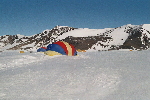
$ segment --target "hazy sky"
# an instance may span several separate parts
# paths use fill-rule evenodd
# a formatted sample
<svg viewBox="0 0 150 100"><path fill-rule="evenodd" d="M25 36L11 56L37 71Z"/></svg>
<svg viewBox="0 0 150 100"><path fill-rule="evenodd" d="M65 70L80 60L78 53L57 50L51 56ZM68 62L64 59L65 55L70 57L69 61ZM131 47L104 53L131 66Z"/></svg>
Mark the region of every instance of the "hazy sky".
<svg viewBox="0 0 150 100"><path fill-rule="evenodd" d="M38 34L39 33L46 29L51 29L57 25L64 26L68 26L78 28L87 28L96 29L109 28L113 28L128 24L138 25L143 24L150 24L150 0L0 0L0 36L8 34L9 35L13 35L17 34L28 35Z"/></svg>

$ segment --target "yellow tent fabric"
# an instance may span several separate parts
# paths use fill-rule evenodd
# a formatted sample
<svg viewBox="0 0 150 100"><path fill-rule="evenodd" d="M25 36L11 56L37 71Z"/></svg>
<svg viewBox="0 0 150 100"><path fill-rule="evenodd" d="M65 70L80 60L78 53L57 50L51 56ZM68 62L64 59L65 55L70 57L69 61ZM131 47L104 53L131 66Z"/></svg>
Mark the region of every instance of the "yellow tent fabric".
<svg viewBox="0 0 150 100"><path fill-rule="evenodd" d="M68 56L72 56L72 49L70 45L66 42L62 41L66 46L68 51Z"/></svg>
<svg viewBox="0 0 150 100"><path fill-rule="evenodd" d="M86 52L86 50L83 50L77 49L78 52Z"/></svg>
<svg viewBox="0 0 150 100"><path fill-rule="evenodd" d="M50 56L59 55L63 55L57 52L53 51L51 51L50 50L43 53Z"/></svg>
<svg viewBox="0 0 150 100"><path fill-rule="evenodd" d="M20 53L24 53L24 51L20 51Z"/></svg>

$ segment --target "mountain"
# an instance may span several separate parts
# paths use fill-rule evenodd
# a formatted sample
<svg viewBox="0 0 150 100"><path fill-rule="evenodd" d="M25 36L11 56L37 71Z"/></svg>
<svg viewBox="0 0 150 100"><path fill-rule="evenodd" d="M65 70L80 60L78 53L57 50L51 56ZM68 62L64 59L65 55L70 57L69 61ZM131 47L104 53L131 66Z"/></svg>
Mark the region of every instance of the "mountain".
<svg viewBox="0 0 150 100"><path fill-rule="evenodd" d="M141 50L145 50L149 48L150 46L150 24L137 25L133 25L129 24L120 27L114 28L96 29L80 28L76 28L65 26L57 26L50 30L49 29L45 30L42 32L41 33L30 36L26 36L18 34L16 35L8 35L0 36L0 50L1 52L7 50L23 50L32 51L36 50L40 47L44 47L47 46L47 45L57 41L65 41L69 43L74 45L76 49L92 51L91 50L101 51L104 50L117 50L122 49Z"/></svg>

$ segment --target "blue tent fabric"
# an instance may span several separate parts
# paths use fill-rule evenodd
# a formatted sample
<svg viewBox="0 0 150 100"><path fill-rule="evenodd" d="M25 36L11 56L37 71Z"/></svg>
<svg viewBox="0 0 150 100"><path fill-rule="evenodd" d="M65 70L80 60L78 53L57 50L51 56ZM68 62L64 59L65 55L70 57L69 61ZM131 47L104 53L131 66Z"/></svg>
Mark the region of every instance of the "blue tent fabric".
<svg viewBox="0 0 150 100"><path fill-rule="evenodd" d="M77 55L77 51L75 51L74 54L75 57Z"/></svg>
<svg viewBox="0 0 150 100"><path fill-rule="evenodd" d="M47 47L46 51L51 50L51 51L55 51L62 54L62 55L66 55L66 53L62 47L60 45L56 44L49 44Z"/></svg>
<svg viewBox="0 0 150 100"><path fill-rule="evenodd" d="M39 52L45 52L47 50L43 48L40 48L36 51Z"/></svg>

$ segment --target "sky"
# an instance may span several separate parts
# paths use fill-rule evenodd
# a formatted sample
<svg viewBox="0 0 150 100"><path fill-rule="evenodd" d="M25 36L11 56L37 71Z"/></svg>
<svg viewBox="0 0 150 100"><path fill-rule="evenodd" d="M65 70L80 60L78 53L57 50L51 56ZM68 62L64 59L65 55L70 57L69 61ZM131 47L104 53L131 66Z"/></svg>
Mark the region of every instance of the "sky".
<svg viewBox="0 0 150 100"><path fill-rule="evenodd" d="M44 30L54 28L56 25L73 27L78 28L86 28L95 29L112 28L119 27L123 25L130 24L137 25L146 24L150 24L150 0L1 0L0 3L0 36L5 35L11 35L20 34L28 36L28 35L32 35L40 33Z"/></svg>

